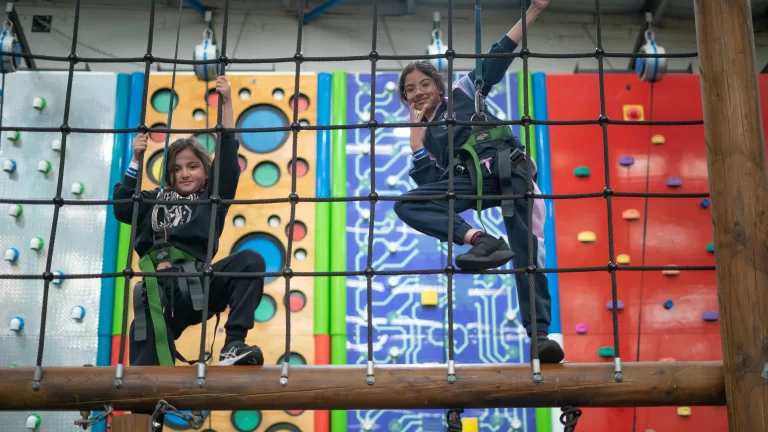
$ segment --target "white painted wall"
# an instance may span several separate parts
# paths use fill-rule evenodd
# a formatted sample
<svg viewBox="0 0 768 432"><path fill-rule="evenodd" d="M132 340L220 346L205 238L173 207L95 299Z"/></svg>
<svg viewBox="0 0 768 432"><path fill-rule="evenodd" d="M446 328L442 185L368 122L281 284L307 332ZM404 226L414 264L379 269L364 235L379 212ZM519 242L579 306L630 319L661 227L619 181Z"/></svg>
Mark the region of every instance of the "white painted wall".
<svg viewBox="0 0 768 432"><path fill-rule="evenodd" d="M78 55L88 57L117 56L121 57L142 56L146 51L149 12L144 1L140 6L100 9L86 6L81 10ZM253 7L246 16L244 9L231 9L229 22L228 53L229 57L246 58L291 57L296 49L297 22L294 16L273 8L256 12ZM371 48L371 8L366 6L355 11L349 7L335 10L304 27L302 51L305 56L330 56L367 55ZM546 12L530 31L529 44L533 52L558 53L593 52L595 45L595 26L591 14L577 15ZM74 7L30 5L21 2L16 5L34 54L66 55L70 52L74 20ZM423 54L429 41L433 9L420 9L413 15L379 17L378 50L380 54ZM615 52L628 52L632 50L643 17L637 16L603 16L602 31L605 50ZM693 52L697 50L694 21L668 18L654 28L658 43L669 52ZM173 57L175 44L178 12L177 8L157 8L153 53L157 56ZM507 31L519 18L519 12L483 9L483 44L485 48ZM455 11L454 28L454 49L460 53L472 53L474 49L474 18L469 8ZM193 10L185 7L179 56L190 60L194 46L202 39L202 16ZM531 59L530 70L554 73L572 73L577 63L583 68L595 69L598 63L593 59ZM310 63L302 64L302 71L334 71L363 72L370 71L370 61ZM127 72L144 70L143 64L91 63L92 70ZM31 33L32 16L36 15L53 15L53 30L49 33ZM232 70L270 70L294 72L294 63L281 64L233 65ZM756 34L758 70L762 69L768 60L768 33ZM605 63L606 70L626 70L630 59L610 58ZM681 69L691 64L697 71L697 59L669 59L670 68ZM403 62L379 61L378 69L399 69ZM217 38L221 38L223 16L216 15L214 22ZM67 67L66 63L38 61L40 68ZM472 68L472 59L460 59L455 62L458 69ZM442 12L444 39L447 44L447 12ZM522 63L518 58L509 70L522 69ZM171 64L161 66L170 71ZM190 66L180 65L188 71Z"/></svg>

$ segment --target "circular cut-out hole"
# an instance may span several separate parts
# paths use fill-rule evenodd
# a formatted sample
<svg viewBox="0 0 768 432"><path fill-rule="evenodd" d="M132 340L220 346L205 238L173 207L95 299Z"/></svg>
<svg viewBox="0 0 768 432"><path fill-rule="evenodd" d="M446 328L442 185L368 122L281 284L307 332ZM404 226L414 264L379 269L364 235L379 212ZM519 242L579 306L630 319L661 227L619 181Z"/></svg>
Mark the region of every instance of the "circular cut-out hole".
<svg viewBox="0 0 768 432"><path fill-rule="evenodd" d="M291 352L289 356L289 361L288 359L289 364L296 365L306 365L306 359L300 354L295 352ZM282 355L281 355L277 362L278 366L282 364L284 360L285 354L284 354Z"/></svg>
<svg viewBox="0 0 768 432"><path fill-rule="evenodd" d="M291 416L297 416L301 415L304 411L305 410L286 410L285 413Z"/></svg>
<svg viewBox="0 0 768 432"><path fill-rule="evenodd" d="M210 106L218 107L218 93L215 89L215 88L209 90L206 95L206 103Z"/></svg>
<svg viewBox="0 0 768 432"><path fill-rule="evenodd" d="M160 113L168 113L171 101L171 90L167 88L158 89L152 96L151 101L152 106L154 110ZM173 99L173 110L178 106L179 98L178 93L175 93Z"/></svg>
<svg viewBox="0 0 768 432"><path fill-rule="evenodd" d="M198 121L201 121L205 119L206 115L205 111L202 109L198 109L200 108L193 110L193 118Z"/></svg>
<svg viewBox="0 0 768 432"><path fill-rule="evenodd" d="M238 94L240 99L242 100L246 100L250 99L251 95L251 91L249 89L245 88L244 88L240 90Z"/></svg>
<svg viewBox="0 0 768 432"><path fill-rule="evenodd" d="M254 318L256 322L266 322L270 320L275 316L277 309L277 304L274 298L268 294L263 294L262 300L254 314Z"/></svg>
<svg viewBox="0 0 768 432"><path fill-rule="evenodd" d="M266 188L273 186L279 181L280 175L279 169L277 165L268 161L257 164L253 171L253 178L257 185Z"/></svg>
<svg viewBox="0 0 768 432"><path fill-rule="evenodd" d="M294 258L299 261L302 261L306 259L307 255L306 251L303 249L297 249L294 254Z"/></svg>
<svg viewBox="0 0 768 432"><path fill-rule="evenodd" d="M195 138L207 149L209 153L213 153L215 150L216 142L216 138L212 134L204 133L205 134L195 135Z"/></svg>
<svg viewBox="0 0 768 432"><path fill-rule="evenodd" d="M240 169L241 173L245 171L248 163L246 158L244 156L240 155L238 155L238 160L240 167Z"/></svg>
<svg viewBox="0 0 768 432"><path fill-rule="evenodd" d="M307 110L310 104L309 98L305 95L300 93L298 97L298 112L303 112ZM291 96L289 103L290 108L294 110L294 100L295 96Z"/></svg>
<svg viewBox="0 0 768 432"><path fill-rule="evenodd" d="M239 432L252 432L258 429L262 422L262 415L260 411L256 410L244 410L240 411L233 411L231 415L231 422L234 428Z"/></svg>
<svg viewBox="0 0 768 432"><path fill-rule="evenodd" d="M247 109L239 116L236 127L241 128L270 128L287 127L290 121L283 111L272 105L262 105L253 105ZM244 147L249 150L256 153L269 153L274 151L284 144L289 136L289 131L283 130L284 131L266 132L245 132L239 134L240 140Z"/></svg>
<svg viewBox="0 0 768 432"><path fill-rule="evenodd" d="M162 178L163 164L163 150L159 150L152 155L149 159L147 166L147 175L150 181L159 186Z"/></svg>
<svg viewBox="0 0 768 432"><path fill-rule="evenodd" d="M297 167L296 174L297 177L302 177L306 175L309 169L307 161L303 159L297 159L296 164ZM288 169L289 174L293 175L293 167L292 162L289 162Z"/></svg>
<svg viewBox="0 0 768 432"><path fill-rule="evenodd" d="M284 423L278 423L273 425L268 428L265 432L302 432L299 428L292 424L282 422Z"/></svg>
<svg viewBox="0 0 768 432"><path fill-rule="evenodd" d="M299 241L306 237L307 231L306 225L300 221L295 221L293 227L293 241ZM290 235L290 224L286 228L286 236Z"/></svg>
<svg viewBox="0 0 768 432"><path fill-rule="evenodd" d="M233 223L235 227L241 228L241 227L245 226L246 220L244 216L240 215L236 215L233 219Z"/></svg>
<svg viewBox="0 0 768 432"><path fill-rule="evenodd" d="M281 221L280 217L276 215L273 215L268 218L268 222L269 226L275 228L280 226Z"/></svg>
<svg viewBox="0 0 768 432"><path fill-rule="evenodd" d="M166 133L162 132L150 132L149 135L150 139L156 142L160 143L164 143L166 138ZM161 128L167 128L166 124L162 123L158 123L151 126L152 129Z"/></svg>
<svg viewBox="0 0 768 432"><path fill-rule="evenodd" d="M275 237L267 233L261 232L256 232L245 235L236 242L232 248L231 253L235 253L240 250L248 249L258 253L264 258L266 265L266 272L278 272L283 269L285 262L286 252L282 243ZM276 278L273 277L266 277L265 282L270 282Z"/></svg>
<svg viewBox="0 0 768 432"><path fill-rule="evenodd" d="M272 95L275 100L282 100L284 97L284 91L280 88L276 88L275 90L274 88Z"/></svg>
<svg viewBox="0 0 768 432"><path fill-rule="evenodd" d="M305 307L306 303L306 297L303 292L297 290L293 290L290 294L289 299L289 303L291 312L299 312Z"/></svg>

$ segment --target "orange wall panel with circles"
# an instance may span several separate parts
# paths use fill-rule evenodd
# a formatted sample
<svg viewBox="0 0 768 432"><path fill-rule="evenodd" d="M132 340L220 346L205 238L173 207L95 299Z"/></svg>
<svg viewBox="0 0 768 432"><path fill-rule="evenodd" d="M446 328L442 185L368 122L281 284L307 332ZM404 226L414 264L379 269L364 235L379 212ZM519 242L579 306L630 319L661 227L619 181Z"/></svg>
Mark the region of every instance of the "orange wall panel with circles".
<svg viewBox="0 0 768 432"><path fill-rule="evenodd" d="M267 264L267 272L278 272L285 268L290 218L290 202L271 204L233 204L228 213L215 262L238 250L251 249L261 253ZM287 131L235 134L240 144L238 153L241 170L236 199L287 198L291 192L293 132ZM294 75L227 73L232 89L235 123L238 128L285 127L293 122ZM271 277L266 279L263 299L255 315L255 324L245 342L258 345L263 351L266 365L280 364L285 354L286 332L286 283L283 277ZM215 127L218 114L218 95L215 91L215 82L200 82L194 74L177 74L175 85L176 93L171 124L171 129L202 129ZM314 319L313 277L295 277L290 280L289 306L291 311L291 364L314 363L313 323ZM214 413L206 421L206 426L211 422L215 431L262 430L279 423L294 425L302 431L313 431L313 414L309 412L271 412L243 411ZM300 203L296 205L291 264L293 272L310 272L314 270L314 237L315 203ZM299 196L315 196L316 131L304 130L298 133L297 148L296 191ZM172 74L152 73L149 80L145 123L150 127L166 127L171 96ZM164 133L152 132L144 159L143 191L159 187L163 167ZM298 103L298 120L303 125L317 125L317 75L308 73L301 75ZM179 352L188 359L198 359L201 339L201 324L187 329L176 342ZM168 142L193 135L215 155L215 134L200 133L172 134ZM228 315L223 312L213 348L213 365L217 362L225 337L224 328ZM207 323L206 352L210 352L215 322L215 318ZM134 269L138 271L138 257L134 256ZM134 309L129 305L129 323Z"/></svg>

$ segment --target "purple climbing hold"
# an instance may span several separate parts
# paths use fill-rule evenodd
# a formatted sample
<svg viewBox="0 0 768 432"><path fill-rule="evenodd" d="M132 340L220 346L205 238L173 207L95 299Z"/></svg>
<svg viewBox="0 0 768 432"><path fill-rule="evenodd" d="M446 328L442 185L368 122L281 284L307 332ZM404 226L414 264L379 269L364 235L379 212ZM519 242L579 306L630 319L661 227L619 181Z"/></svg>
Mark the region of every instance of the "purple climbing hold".
<svg viewBox="0 0 768 432"><path fill-rule="evenodd" d="M719 318L719 313L716 311L707 311L702 314L702 318L706 321L717 321Z"/></svg>
<svg viewBox="0 0 768 432"><path fill-rule="evenodd" d="M623 156L619 158L619 164L623 166L629 166L633 165L635 161L633 157L631 156Z"/></svg>
<svg viewBox="0 0 768 432"><path fill-rule="evenodd" d="M669 187L679 187L682 185L682 181L680 178L674 177L669 177L666 181L666 185Z"/></svg>
<svg viewBox="0 0 768 432"><path fill-rule="evenodd" d="M586 334L588 331L587 325L585 324L576 324L575 326L575 330L577 334Z"/></svg>
<svg viewBox="0 0 768 432"><path fill-rule="evenodd" d="M617 305L617 310L622 310L624 309L624 305L622 301L620 300L618 300ZM613 304L612 300L609 300L606 304L607 309L612 310L613 308Z"/></svg>

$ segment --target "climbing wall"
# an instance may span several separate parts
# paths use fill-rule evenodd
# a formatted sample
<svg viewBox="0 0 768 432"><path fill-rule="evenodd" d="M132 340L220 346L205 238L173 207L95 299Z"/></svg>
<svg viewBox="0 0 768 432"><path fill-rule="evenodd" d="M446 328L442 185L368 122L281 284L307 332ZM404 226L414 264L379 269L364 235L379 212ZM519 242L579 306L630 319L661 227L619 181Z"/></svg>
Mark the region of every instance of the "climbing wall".
<svg viewBox="0 0 768 432"><path fill-rule="evenodd" d="M622 361L689 361L720 360L721 352L715 271L665 271L619 272L617 276L619 345ZM708 200L697 199L643 198L614 197L613 202L613 240L619 266L714 265L711 217ZM610 125L608 129L610 182L614 191L631 192L699 192L708 192L707 166L703 126L658 126ZM613 362L613 323L611 307L611 278L607 272L560 273L561 313L567 360L573 362ZM690 75L669 75L653 86L628 75L605 75L606 110L609 118L632 120L698 120L702 118L699 77ZM601 192L605 186L602 132L600 126L550 126L550 144L554 194ZM609 260L608 214L605 198L557 200L555 204L558 263L560 267L604 266ZM726 411L721 407L660 407L656 408L585 409L578 427L596 431L645 431L666 432L689 430L727 431ZM595 119L601 113L597 75L548 75L547 81L549 120Z"/></svg>
<svg viewBox="0 0 768 432"><path fill-rule="evenodd" d="M231 205L215 262L239 250L250 249L258 252L265 258L268 272L280 271L285 267L290 215L290 203ZM238 133L241 174L236 199L287 198L291 192L292 132L270 132L266 133ZM293 115L294 75L258 75L229 73L228 78L231 84L236 127L243 128L290 126ZM266 365L281 365L285 351L285 278L267 278L263 301L255 314L256 326L250 331L246 343L258 345L263 351ZM313 416L312 412L290 411L254 411L214 412L205 424L217 431L313 431ZM203 128L216 126L218 98L213 81L208 87L192 75L176 75L177 100L173 113L172 128ZM313 278L298 277L292 279L289 301L292 325L290 362L294 364L312 364L314 359L313 314ZM291 269L298 272L314 271L314 203L299 203L296 207ZM316 131L301 131L298 138L297 193L301 196L315 196L315 181ZM153 127L162 127L167 124L168 109L171 99L171 74L151 74L146 124ZM153 189L159 186L165 135L152 133L145 157L147 175L142 184L142 189ZM316 125L316 111L317 77L313 74L302 74L300 83L299 118L302 125ZM177 342L178 350L188 359L198 359L202 326L189 327ZM227 319L227 312L222 314L213 352L216 365L225 337L223 326ZM211 135L198 134L198 139L213 152L216 139ZM208 322L205 350L210 350L215 320ZM187 430L187 425L170 418L170 426L178 430ZM171 135L170 142L182 136Z"/></svg>
<svg viewBox="0 0 768 432"><path fill-rule="evenodd" d="M74 366L95 365L97 360L100 308L101 278L69 280L55 279L49 289L42 366ZM60 132L11 132L3 132L0 153L4 171L0 179L0 197L52 200L56 193L60 160ZM0 367L35 367L40 339L44 284L42 280L0 280ZM52 261L52 271L67 274L98 274L104 270L107 205L68 205L60 208ZM45 271L54 212L54 205L3 205L0 227L0 248L5 252L0 274L41 274ZM58 127L62 124L68 76L66 72L19 72L7 75L3 96L2 124L31 127ZM68 136L61 196L66 200L96 200L108 198L110 172L113 161L113 134L74 134ZM78 73L74 73L69 123L74 128L111 128L115 121L116 75L111 73ZM79 413L40 412L40 432L70 430ZM4 430L24 430L29 412L2 412L0 418ZM116 232L106 232L107 236L116 236Z"/></svg>
<svg viewBox="0 0 768 432"><path fill-rule="evenodd" d="M447 363L447 281L445 275L377 277L373 278L373 343L375 364L410 364ZM514 278L510 275L456 275L454 279L455 362L460 363L528 363L529 341L520 322ZM447 246L408 227L394 214L392 201L380 201L376 204L373 267L379 271L443 269L447 262ZM381 196L398 196L417 186L408 175L412 162L407 128L376 130L376 192ZM439 431L445 428L445 410L372 411L348 411L348 430L410 430ZM348 364L363 364L367 363L367 285L364 277L348 277L347 282ZM370 191L370 142L368 129L355 129L348 132L347 147L347 195L366 196ZM532 431L536 428L532 409L472 410L464 413L465 431L489 430ZM347 270L361 272L367 265L367 239L371 204L357 201L347 205ZM396 89L398 74L379 73L376 80L376 121L381 122L409 122L408 108L400 102ZM347 122L351 124L368 122L370 110L370 74L349 74L347 84ZM516 75L510 74L491 93L488 103L490 111L502 118L519 117ZM499 237L505 233L499 208L483 212L483 220L491 233ZM461 215L479 225L474 212L468 211ZM468 245L454 248L454 257L468 250Z"/></svg>

